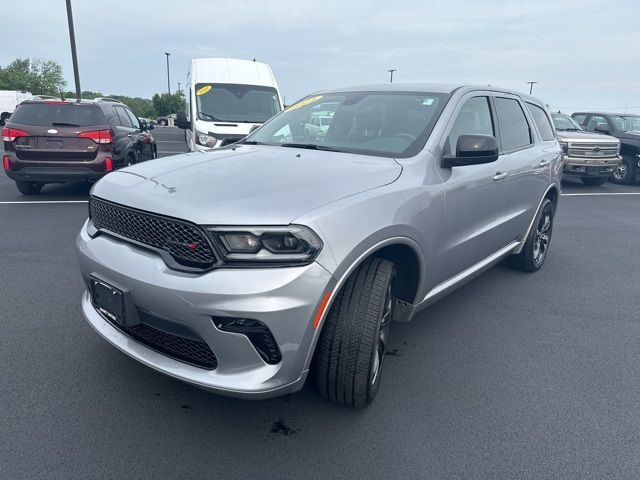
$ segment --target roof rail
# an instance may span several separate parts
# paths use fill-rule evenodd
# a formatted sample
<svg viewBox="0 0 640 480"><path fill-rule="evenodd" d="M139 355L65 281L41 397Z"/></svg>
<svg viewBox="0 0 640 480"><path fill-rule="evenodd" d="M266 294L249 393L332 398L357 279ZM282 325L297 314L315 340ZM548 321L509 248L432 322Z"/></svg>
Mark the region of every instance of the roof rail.
<svg viewBox="0 0 640 480"><path fill-rule="evenodd" d="M116 99L108 97L97 97L93 99L95 102L99 102L103 101L108 102L122 103L122 102Z"/></svg>

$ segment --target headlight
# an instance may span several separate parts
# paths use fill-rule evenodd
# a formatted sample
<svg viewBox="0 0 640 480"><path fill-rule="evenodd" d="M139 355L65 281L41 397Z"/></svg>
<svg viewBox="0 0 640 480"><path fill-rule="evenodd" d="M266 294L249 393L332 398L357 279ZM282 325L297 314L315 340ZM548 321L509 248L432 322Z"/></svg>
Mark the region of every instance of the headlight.
<svg viewBox="0 0 640 480"><path fill-rule="evenodd" d="M284 266L310 263L317 256L323 245L319 237L308 227L296 225L277 227L207 227L207 230L222 253L226 264L230 266Z"/></svg>
<svg viewBox="0 0 640 480"><path fill-rule="evenodd" d="M211 148L216 146L217 140L214 136L200 131L196 130L195 135L196 144Z"/></svg>

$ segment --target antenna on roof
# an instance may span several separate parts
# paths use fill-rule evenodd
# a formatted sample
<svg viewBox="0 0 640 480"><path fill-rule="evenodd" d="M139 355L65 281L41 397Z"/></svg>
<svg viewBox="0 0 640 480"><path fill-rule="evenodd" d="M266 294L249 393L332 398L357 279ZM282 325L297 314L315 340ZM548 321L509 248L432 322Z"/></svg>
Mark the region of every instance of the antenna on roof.
<svg viewBox="0 0 640 480"><path fill-rule="evenodd" d="M254 63L256 60L256 58L253 58Z"/></svg>

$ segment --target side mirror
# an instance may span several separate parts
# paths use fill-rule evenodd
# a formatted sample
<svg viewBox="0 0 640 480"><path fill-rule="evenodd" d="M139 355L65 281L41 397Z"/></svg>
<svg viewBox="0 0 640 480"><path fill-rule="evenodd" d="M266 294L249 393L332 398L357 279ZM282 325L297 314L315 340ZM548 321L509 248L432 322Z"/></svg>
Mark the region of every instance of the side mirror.
<svg viewBox="0 0 640 480"><path fill-rule="evenodd" d="M175 123L178 128L184 129L188 129L190 126L190 122L188 119L184 110L180 110L179 112L178 110L176 117L176 121Z"/></svg>
<svg viewBox="0 0 640 480"><path fill-rule="evenodd" d="M605 124L600 124L595 126L594 131L600 133L607 134L607 135L611 133L611 131L609 127Z"/></svg>
<svg viewBox="0 0 640 480"><path fill-rule="evenodd" d="M488 135L462 135L457 139L456 156L447 155L442 158L442 167L455 167L490 163L497 160L499 156L499 150L496 138Z"/></svg>

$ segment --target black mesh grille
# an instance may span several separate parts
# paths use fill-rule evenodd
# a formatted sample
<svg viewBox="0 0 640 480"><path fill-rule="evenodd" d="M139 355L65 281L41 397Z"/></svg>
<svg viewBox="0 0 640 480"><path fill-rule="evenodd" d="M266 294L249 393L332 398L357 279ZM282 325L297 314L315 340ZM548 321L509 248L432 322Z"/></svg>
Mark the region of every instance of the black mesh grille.
<svg viewBox="0 0 640 480"><path fill-rule="evenodd" d="M141 343L151 348L176 359L206 369L215 369L217 366L217 359L215 355L204 340L198 340L185 338L162 331L142 323L131 327L115 325L119 329ZM195 332L191 332L196 336Z"/></svg>
<svg viewBox="0 0 640 480"><path fill-rule="evenodd" d="M114 233L119 236L167 253L180 265L200 269L207 269L216 264L216 257L202 230L195 225L182 221L121 206L92 197L89 203L89 215L96 229Z"/></svg>

